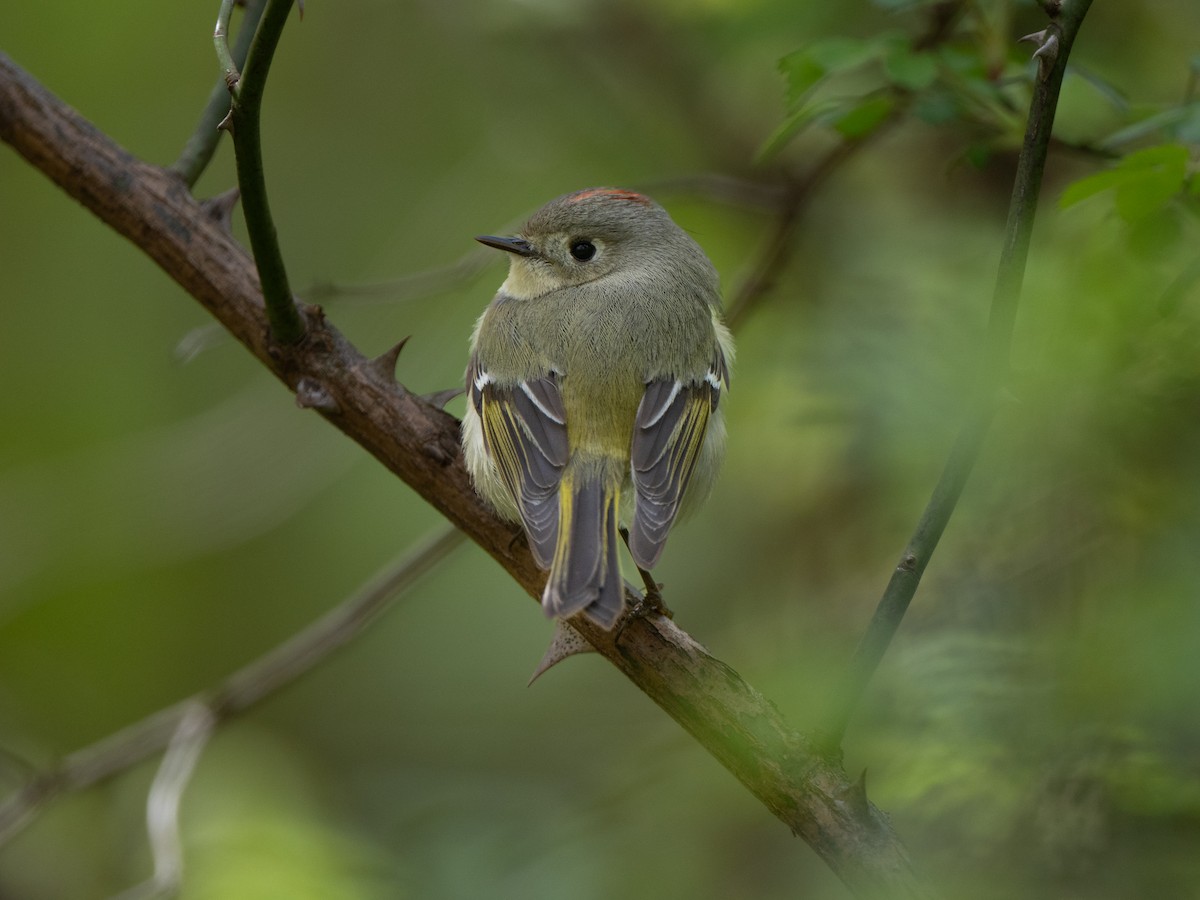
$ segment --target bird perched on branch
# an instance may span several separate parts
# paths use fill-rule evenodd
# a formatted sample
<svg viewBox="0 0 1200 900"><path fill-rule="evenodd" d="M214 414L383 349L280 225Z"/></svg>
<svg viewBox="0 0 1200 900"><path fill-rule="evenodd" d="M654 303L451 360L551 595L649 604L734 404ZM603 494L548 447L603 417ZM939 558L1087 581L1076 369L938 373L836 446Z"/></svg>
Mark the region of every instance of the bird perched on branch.
<svg viewBox="0 0 1200 900"><path fill-rule="evenodd" d="M606 630L614 627L625 605L617 539L623 514L632 506L625 535L631 557L644 574L657 564L677 515L708 495L724 453L725 430L719 399L728 386L734 343L722 320L717 273L700 246L652 199L631 191L598 187L558 197L535 213L516 237L477 237L480 242L511 254L509 275L475 326L466 376L468 404L462 430L465 457L477 491L504 516L523 524L535 561L550 572L541 603L547 615L563 619L581 611Z"/></svg>

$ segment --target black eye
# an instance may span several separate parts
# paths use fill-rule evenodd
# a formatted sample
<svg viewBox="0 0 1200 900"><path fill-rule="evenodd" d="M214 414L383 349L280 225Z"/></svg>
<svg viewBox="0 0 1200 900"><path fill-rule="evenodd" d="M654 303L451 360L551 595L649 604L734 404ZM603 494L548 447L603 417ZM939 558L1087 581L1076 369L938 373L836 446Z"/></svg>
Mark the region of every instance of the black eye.
<svg viewBox="0 0 1200 900"><path fill-rule="evenodd" d="M577 240L572 243L570 247L570 253L576 260L583 261L587 261L593 258L596 252L596 247L590 241L584 240Z"/></svg>

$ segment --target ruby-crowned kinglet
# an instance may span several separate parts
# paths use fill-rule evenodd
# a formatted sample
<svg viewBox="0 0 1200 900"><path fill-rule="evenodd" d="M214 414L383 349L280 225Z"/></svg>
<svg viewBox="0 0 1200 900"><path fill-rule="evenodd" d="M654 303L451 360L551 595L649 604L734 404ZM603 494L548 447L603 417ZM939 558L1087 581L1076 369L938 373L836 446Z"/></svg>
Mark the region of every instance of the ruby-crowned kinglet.
<svg viewBox="0 0 1200 900"><path fill-rule="evenodd" d="M647 572L657 563L677 514L707 496L723 455L725 430L718 399L728 385L734 343L721 318L717 273L702 250L657 203L638 193L607 188L585 190L557 198L536 212L516 237L478 237L479 242L511 253L509 276L475 326L466 378L469 401L461 430L466 460L477 491L505 517L522 522L536 563L550 572L541 603L548 616L565 618L581 611L603 628L612 629L625 605L617 542L621 508L632 502L627 546L635 563Z"/></svg>

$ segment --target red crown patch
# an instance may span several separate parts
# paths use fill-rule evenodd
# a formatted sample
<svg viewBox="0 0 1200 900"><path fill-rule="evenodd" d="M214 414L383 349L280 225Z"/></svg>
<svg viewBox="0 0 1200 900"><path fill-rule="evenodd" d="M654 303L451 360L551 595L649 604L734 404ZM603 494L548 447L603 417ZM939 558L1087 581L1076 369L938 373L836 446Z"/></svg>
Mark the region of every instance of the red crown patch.
<svg viewBox="0 0 1200 900"><path fill-rule="evenodd" d="M606 188L595 188L581 191L569 197L567 202L574 203L596 197L605 197L632 202L647 206L651 205L651 201L643 195L629 190Z"/></svg>

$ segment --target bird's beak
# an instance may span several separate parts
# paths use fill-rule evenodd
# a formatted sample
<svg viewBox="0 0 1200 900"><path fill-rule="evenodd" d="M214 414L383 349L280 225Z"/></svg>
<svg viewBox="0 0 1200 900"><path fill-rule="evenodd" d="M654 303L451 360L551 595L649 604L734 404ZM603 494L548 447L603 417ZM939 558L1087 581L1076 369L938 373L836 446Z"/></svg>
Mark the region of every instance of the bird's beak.
<svg viewBox="0 0 1200 900"><path fill-rule="evenodd" d="M518 237L485 236L476 236L476 240L485 245L524 257L533 257L538 255L536 249L527 241Z"/></svg>

